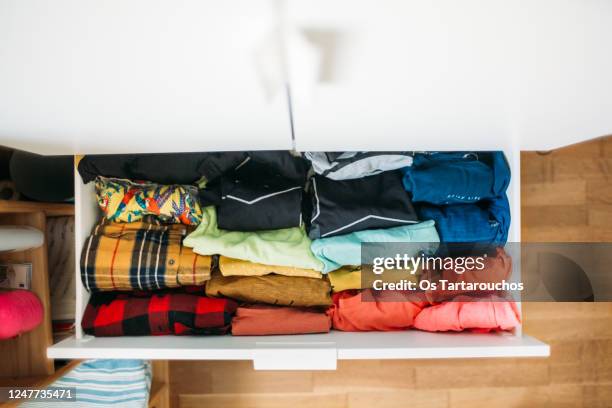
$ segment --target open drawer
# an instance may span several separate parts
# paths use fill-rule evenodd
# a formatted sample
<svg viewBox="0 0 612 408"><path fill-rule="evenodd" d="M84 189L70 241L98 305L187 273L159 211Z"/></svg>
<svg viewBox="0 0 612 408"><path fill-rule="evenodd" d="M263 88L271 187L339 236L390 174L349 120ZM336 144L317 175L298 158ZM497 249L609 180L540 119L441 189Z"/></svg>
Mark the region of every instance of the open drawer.
<svg viewBox="0 0 612 408"><path fill-rule="evenodd" d="M0 47L4 59L0 65L0 127L1 143L42 154L87 154L219 150L290 149L318 151L401 150L505 150L513 171L509 195L513 220L508 241L520 241L520 150L544 150L611 133L611 111L612 59L607 51L612 3L599 1L556 2L552 0L527 2L434 0L427 2L412 0L239 0L232 2L207 1L133 0L56 0L52 7L38 0L5 0L0 8ZM48 349L51 358L252 359L257 368L333 368L337 359L493 357L548 356L549 346L523 335L521 329L509 334L350 333L266 338L198 337L90 338L78 326L76 336ZM76 255L98 217L92 187L76 178ZM77 286L77 318L79 322L89 293Z"/></svg>
<svg viewBox="0 0 612 408"><path fill-rule="evenodd" d="M378 332L354 333L333 331L328 334L284 336L239 337L225 336L201 337L170 336L156 337L127 337L103 338L84 335L79 325L89 294L81 284L80 272L77 265L76 273L77 281L77 335L54 345L48 349L48 357L53 358L127 358L213 360L253 360L255 369L334 369L338 359L401 359L424 358L547 357L550 351L548 345L522 334L520 327L513 332L484 334L476 333L427 333L414 330L401 332ZM75 226L77 259L79 259L83 243L100 215L96 203L93 183L84 185L77 172L75 178L76 221ZM509 151L506 154L513 170L512 182L508 190L513 220L509 236L509 243L520 240L520 201L519 197L520 185L519 156Z"/></svg>

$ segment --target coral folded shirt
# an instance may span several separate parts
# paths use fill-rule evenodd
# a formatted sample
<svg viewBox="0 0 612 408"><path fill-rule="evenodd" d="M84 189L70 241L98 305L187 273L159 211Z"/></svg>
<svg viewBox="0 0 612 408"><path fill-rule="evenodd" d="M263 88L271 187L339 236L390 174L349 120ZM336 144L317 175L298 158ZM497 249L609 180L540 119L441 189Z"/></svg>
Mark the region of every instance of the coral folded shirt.
<svg viewBox="0 0 612 408"><path fill-rule="evenodd" d="M425 308L416 318L414 322L414 327L421 330L433 332L440 331L461 331L469 329L477 331L510 330L520 325L520 316L516 303L493 296L477 299L464 296L460 296L451 301Z"/></svg>
<svg viewBox="0 0 612 408"><path fill-rule="evenodd" d="M280 307L264 305L250 305L237 308L236 314L232 321L232 334L236 336L255 335L283 335L298 334L325 333L329 332L331 324L330 318L326 313L314 309L287 307Z"/></svg>
<svg viewBox="0 0 612 408"><path fill-rule="evenodd" d="M334 304L327 310L332 319L332 327L337 330L346 331L393 331L404 330L412 327L415 318L427 303L420 300L419 296L412 293L393 291L376 291L369 289L362 292L352 291L345 291L333 295Z"/></svg>

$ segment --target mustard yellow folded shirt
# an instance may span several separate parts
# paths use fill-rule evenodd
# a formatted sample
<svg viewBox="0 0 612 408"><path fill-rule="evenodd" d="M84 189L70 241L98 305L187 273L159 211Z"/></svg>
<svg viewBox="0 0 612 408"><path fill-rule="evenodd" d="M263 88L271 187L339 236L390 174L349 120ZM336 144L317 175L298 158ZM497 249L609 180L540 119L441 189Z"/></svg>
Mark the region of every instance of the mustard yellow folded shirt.
<svg viewBox="0 0 612 408"><path fill-rule="evenodd" d="M346 266L339 269L331 272L327 275L330 281L333 292L339 292L345 290L358 289L362 289L361 267L357 266Z"/></svg>
<svg viewBox="0 0 612 408"><path fill-rule="evenodd" d="M298 277L322 278L322 274L316 270L284 266L274 266L257 263L221 256L219 258L219 267L220 271L223 276L261 276L273 273L279 275Z"/></svg>
<svg viewBox="0 0 612 408"><path fill-rule="evenodd" d="M418 283L421 272L419 269L413 274L408 271L400 270L387 270L383 275L377 275L372 272L370 268L365 269L367 275L363 275L361 266L346 266L327 274L331 284L333 292L340 292L346 290L372 288L375 280L381 280L384 282L399 282L405 280Z"/></svg>

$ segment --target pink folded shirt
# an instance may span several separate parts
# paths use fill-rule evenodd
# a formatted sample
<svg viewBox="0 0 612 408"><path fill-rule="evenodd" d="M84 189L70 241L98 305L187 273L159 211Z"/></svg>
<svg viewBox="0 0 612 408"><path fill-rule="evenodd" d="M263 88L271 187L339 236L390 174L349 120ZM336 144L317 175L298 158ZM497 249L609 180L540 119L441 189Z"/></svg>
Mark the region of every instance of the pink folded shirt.
<svg viewBox="0 0 612 408"><path fill-rule="evenodd" d="M510 330L520 325L520 315L516 304L495 296L488 296L481 299L477 299L466 296L459 296L452 301L443 303L425 308L415 317L414 327L421 330L433 332L440 331L461 331L469 329L476 331L488 332L494 330Z"/></svg>
<svg viewBox="0 0 612 408"><path fill-rule="evenodd" d="M337 330L346 331L395 331L408 329L413 325L415 317L427 303L419 300L419 296L413 293L407 293L396 291L375 291L371 289L367 289L362 292L347 290L333 295L334 304L326 311L332 317L332 327Z"/></svg>
<svg viewBox="0 0 612 408"><path fill-rule="evenodd" d="M314 309L290 307L285 307L265 305L249 305L238 308L232 322L232 335L238 336L306 334L313 333L327 333L330 329L330 319L324 312Z"/></svg>

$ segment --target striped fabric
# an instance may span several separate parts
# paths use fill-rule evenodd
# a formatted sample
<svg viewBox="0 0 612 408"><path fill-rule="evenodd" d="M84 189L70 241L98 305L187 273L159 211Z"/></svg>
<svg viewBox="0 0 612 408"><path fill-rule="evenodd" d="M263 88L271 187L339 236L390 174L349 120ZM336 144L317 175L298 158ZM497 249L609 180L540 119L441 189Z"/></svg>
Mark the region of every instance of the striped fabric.
<svg viewBox="0 0 612 408"><path fill-rule="evenodd" d="M89 291L123 290L147 290L177 287L183 285L201 285L210 278L211 257L198 255L189 248L183 246L182 241L189 228L180 224L160 225L151 220L129 223L116 223L102 220L85 242L81 256L81 275L83 284Z"/></svg>
<svg viewBox="0 0 612 408"><path fill-rule="evenodd" d="M49 386L49 388L58 388L72 387L76 389L76 401L38 402L26 402L19 406L28 408L63 407L79 408L92 407L141 408L148 406L151 383L151 368L149 362L141 360L90 360L84 362Z"/></svg>

